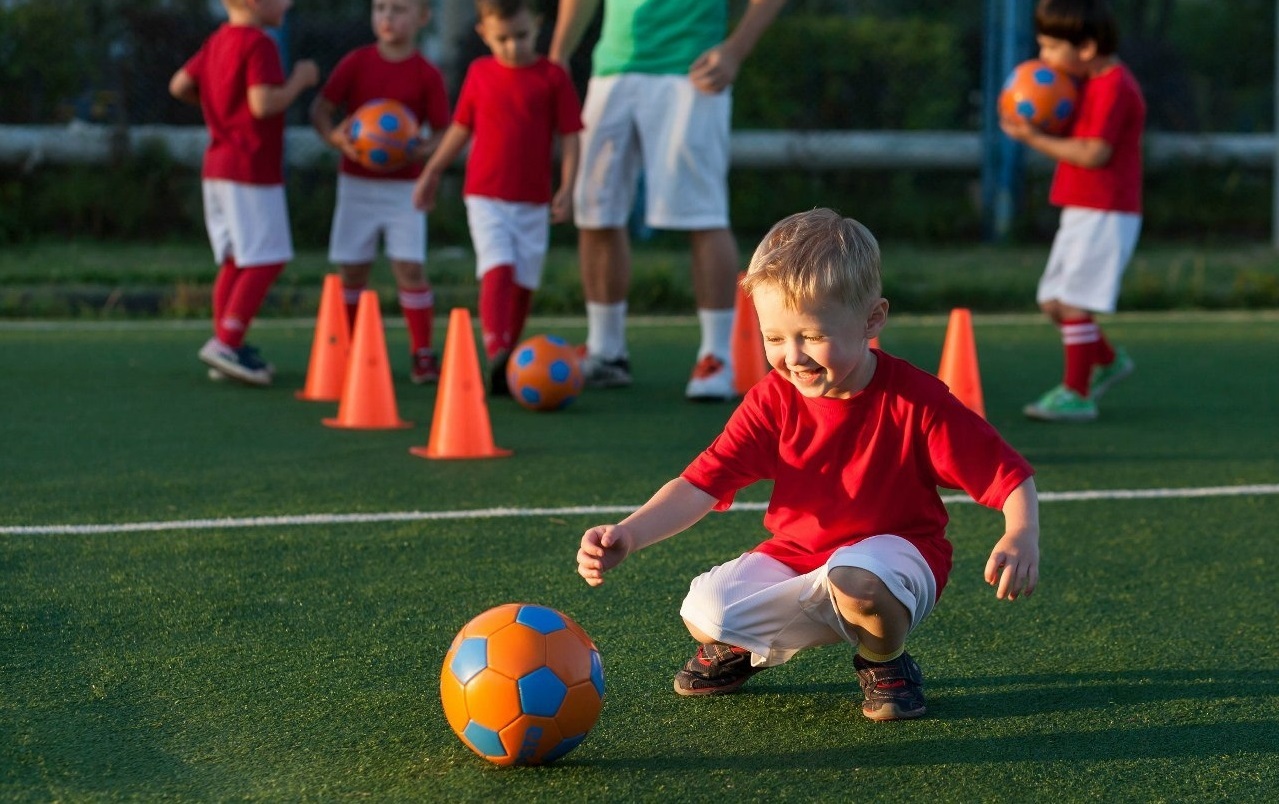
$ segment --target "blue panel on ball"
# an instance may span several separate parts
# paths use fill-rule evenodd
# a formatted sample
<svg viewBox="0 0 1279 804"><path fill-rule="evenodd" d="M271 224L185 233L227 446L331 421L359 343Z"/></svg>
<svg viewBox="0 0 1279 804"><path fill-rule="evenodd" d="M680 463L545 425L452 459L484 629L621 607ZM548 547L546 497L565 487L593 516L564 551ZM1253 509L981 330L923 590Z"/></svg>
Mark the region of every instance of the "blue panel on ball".
<svg viewBox="0 0 1279 804"><path fill-rule="evenodd" d="M521 608L515 620L543 634L549 634L561 630L566 627L560 614L552 609L535 605L526 605Z"/></svg>
<svg viewBox="0 0 1279 804"><path fill-rule="evenodd" d="M384 165L390 162L390 158L388 153L379 149L375 149L369 152L369 159L373 162L379 165Z"/></svg>
<svg viewBox="0 0 1279 804"><path fill-rule="evenodd" d="M1066 120L1073 114L1073 103L1069 100L1064 99L1059 101L1054 112L1056 119L1061 120Z"/></svg>
<svg viewBox="0 0 1279 804"><path fill-rule="evenodd" d="M1017 114L1027 119L1033 119L1035 115L1035 109L1033 103L1026 101L1022 101L1017 103L1015 107Z"/></svg>
<svg viewBox="0 0 1279 804"><path fill-rule="evenodd" d="M541 404L541 394L537 389L529 386L524 386L519 389L520 396L523 401L530 405L536 406Z"/></svg>
<svg viewBox="0 0 1279 804"><path fill-rule="evenodd" d="M590 676L591 682L601 699L604 697L605 691L604 677L601 658L599 652L593 650L591 653L591 671Z"/></svg>
<svg viewBox="0 0 1279 804"><path fill-rule="evenodd" d="M526 347L518 350L514 357L514 360L517 366L524 367L532 363L536 358L536 353L532 348Z"/></svg>
<svg viewBox="0 0 1279 804"><path fill-rule="evenodd" d="M543 717L553 717L557 714L567 694L567 687L552 670L546 667L542 667L519 679L517 683L520 697L521 709L524 714Z"/></svg>
<svg viewBox="0 0 1279 804"><path fill-rule="evenodd" d="M559 336L555 335L546 335L546 340L551 343L560 346L568 346L567 341L563 338Z"/></svg>
<svg viewBox="0 0 1279 804"><path fill-rule="evenodd" d="M449 667L453 674L462 684L466 684L476 675L487 667L487 637L472 637L464 640L455 653Z"/></svg>
<svg viewBox="0 0 1279 804"><path fill-rule="evenodd" d="M585 739L586 733L560 741L558 745L549 751L543 756L542 761L546 763L552 762L568 753L578 746Z"/></svg>
<svg viewBox="0 0 1279 804"><path fill-rule="evenodd" d="M566 382L572 374L571 366L565 360L554 360L549 367L549 373L550 377L554 382L561 383Z"/></svg>
<svg viewBox="0 0 1279 804"><path fill-rule="evenodd" d="M398 130L400 126L399 118L393 114L388 113L381 116L379 120L379 124L383 131L390 132L394 132Z"/></svg>
<svg viewBox="0 0 1279 804"><path fill-rule="evenodd" d="M471 721L463 731L464 738L482 754L487 757L506 757L506 751L497 732L479 724Z"/></svg>
<svg viewBox="0 0 1279 804"><path fill-rule="evenodd" d="M1051 86L1056 81L1056 75L1051 69L1041 68L1033 71L1033 79L1036 84L1047 86Z"/></svg>

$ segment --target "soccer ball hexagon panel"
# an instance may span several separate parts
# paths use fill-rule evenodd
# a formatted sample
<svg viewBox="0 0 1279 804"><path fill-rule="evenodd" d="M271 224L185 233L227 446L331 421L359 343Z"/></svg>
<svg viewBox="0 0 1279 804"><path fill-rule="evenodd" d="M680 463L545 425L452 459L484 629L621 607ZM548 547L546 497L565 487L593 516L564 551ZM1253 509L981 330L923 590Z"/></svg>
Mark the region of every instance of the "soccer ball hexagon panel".
<svg viewBox="0 0 1279 804"><path fill-rule="evenodd" d="M458 632L444 660L441 676L441 699L447 722L466 746L483 758L500 766L544 764L563 756L580 744L598 720L604 695L604 677L599 652L583 628L555 609L533 604L504 604L477 615Z"/></svg>

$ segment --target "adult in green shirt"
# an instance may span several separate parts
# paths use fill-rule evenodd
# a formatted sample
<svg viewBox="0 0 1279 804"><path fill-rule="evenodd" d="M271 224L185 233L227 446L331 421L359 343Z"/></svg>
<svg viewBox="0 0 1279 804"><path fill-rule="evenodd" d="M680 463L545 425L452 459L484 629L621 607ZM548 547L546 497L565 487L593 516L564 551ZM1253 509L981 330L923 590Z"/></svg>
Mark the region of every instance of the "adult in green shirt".
<svg viewBox="0 0 1279 804"><path fill-rule="evenodd" d="M740 257L729 223L727 183L732 84L741 65L786 0L750 0L739 22L728 32L728 0L561 0L549 58L565 66L603 2L603 20L583 107L580 167L574 194L575 222L579 230L579 254L588 321L587 353L583 368L589 386L618 387L632 383L625 331L626 303L631 274L631 250L626 226L641 168L646 182L645 222L652 228L689 231L693 282L701 333L698 357L685 392L690 399L729 399L735 396L731 358L732 324Z"/></svg>

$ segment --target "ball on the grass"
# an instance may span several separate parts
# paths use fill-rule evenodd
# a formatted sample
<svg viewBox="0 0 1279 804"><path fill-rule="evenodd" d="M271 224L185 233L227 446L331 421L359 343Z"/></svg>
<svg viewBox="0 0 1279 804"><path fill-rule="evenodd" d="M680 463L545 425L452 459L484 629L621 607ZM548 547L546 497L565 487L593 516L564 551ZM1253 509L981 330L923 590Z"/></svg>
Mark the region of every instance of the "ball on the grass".
<svg viewBox="0 0 1279 804"><path fill-rule="evenodd" d="M523 341L511 353L507 366L507 382L512 397L527 409L540 411L559 410L570 404L580 393L583 386L583 377L577 351L564 339L554 335L538 335Z"/></svg>
<svg viewBox="0 0 1279 804"><path fill-rule="evenodd" d="M1078 90L1073 78L1037 59L1032 59L1021 63L1009 74L1002 88L999 100L999 114L1006 118L1021 117L1047 133L1057 135L1065 132L1075 114L1078 100Z"/></svg>
<svg viewBox="0 0 1279 804"><path fill-rule="evenodd" d="M459 631L445 657L441 677L441 698L446 719L461 741L477 755L499 766L545 764L564 756L582 742L599 718L604 696L604 677L599 651L585 631L566 615L542 605L513 603L497 606L475 617Z"/></svg>
<svg viewBox="0 0 1279 804"><path fill-rule="evenodd" d="M377 99L365 103L354 114L350 129L351 142L358 155L360 164L372 170L393 171L409 163L412 144L419 131L419 124L414 114L401 102L389 99Z"/></svg>

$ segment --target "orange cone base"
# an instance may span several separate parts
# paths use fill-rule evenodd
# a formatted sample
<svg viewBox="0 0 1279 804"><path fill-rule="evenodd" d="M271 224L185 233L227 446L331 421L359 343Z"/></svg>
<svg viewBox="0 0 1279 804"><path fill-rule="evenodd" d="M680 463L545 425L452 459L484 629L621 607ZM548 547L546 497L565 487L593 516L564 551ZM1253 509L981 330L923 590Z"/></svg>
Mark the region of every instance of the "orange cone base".
<svg viewBox="0 0 1279 804"><path fill-rule="evenodd" d="M337 418L324 418L321 423L328 427L342 429L365 430L404 429L413 427L413 423L409 421L398 420L393 423L388 423L372 425L346 424Z"/></svg>
<svg viewBox="0 0 1279 804"><path fill-rule="evenodd" d="M431 459L442 460L453 460L476 459L507 457L514 454L512 450L503 449L495 447L486 452L473 452L469 454L454 454L438 453L429 446L425 447L413 447L408 450L414 456Z"/></svg>

